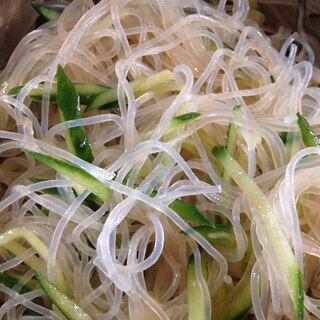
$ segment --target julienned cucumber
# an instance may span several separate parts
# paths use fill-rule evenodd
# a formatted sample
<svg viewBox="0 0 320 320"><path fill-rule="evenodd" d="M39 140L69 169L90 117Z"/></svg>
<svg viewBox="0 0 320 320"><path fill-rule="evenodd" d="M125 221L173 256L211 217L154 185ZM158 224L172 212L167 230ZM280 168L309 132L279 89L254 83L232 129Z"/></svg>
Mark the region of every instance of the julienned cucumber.
<svg viewBox="0 0 320 320"><path fill-rule="evenodd" d="M306 119L298 112L297 115L297 123L300 129L301 133L302 139L304 143L307 147L311 147L320 146L320 140L315 133Z"/></svg>
<svg viewBox="0 0 320 320"><path fill-rule="evenodd" d="M238 131L239 128L237 122L239 119L241 115L241 105L236 105L235 107L234 105L232 117L228 127L227 136L227 141L226 148L232 157L235 154L237 145ZM232 180L230 176L227 172L228 171L224 170L222 176L225 182L229 184L231 184ZM221 217L221 221L225 224L227 221L225 217Z"/></svg>
<svg viewBox="0 0 320 320"><path fill-rule="evenodd" d="M110 89L102 84L82 83L73 83L80 98L80 103L86 105L92 102L95 97L105 91ZM43 83L40 83L30 91L28 95L32 100L37 101L41 101L43 97L44 85ZM57 83L53 83L51 87L50 96L50 102L57 102ZM19 94L24 85L20 85L9 90L8 94L15 96Z"/></svg>
<svg viewBox="0 0 320 320"><path fill-rule="evenodd" d="M235 152L237 143L238 128L237 121L239 120L241 113L241 105L236 105L233 109L233 115L230 123L228 128L227 137L227 145L226 147L229 153L233 156Z"/></svg>
<svg viewBox="0 0 320 320"><path fill-rule="evenodd" d="M177 213L183 219L195 222L202 223L202 224L211 226L212 222L205 216L194 206L190 204L189 203L179 199L176 199L168 206Z"/></svg>
<svg viewBox="0 0 320 320"><path fill-rule="evenodd" d="M57 171L63 176L69 179L75 183L75 188L77 192L85 190L89 190L90 191L104 201L108 199L110 192L109 188L104 184L96 178L83 169L69 162L59 159L53 157L48 155L32 151L23 150L25 153L46 164Z"/></svg>
<svg viewBox="0 0 320 320"><path fill-rule="evenodd" d="M97 196L92 193L88 195L88 196L83 202L83 204L87 206L93 210L97 210L99 205L97 205L101 202L100 200ZM48 194L56 196L60 196L59 189L54 187L52 188L48 188L40 190L45 194ZM27 179L32 183L36 183L44 181L48 181L49 180L43 179L32 177L31 177ZM76 196L78 195L77 191L74 191Z"/></svg>
<svg viewBox="0 0 320 320"><path fill-rule="evenodd" d="M118 106L118 88L109 88L101 84L79 83L73 83L79 95L81 104L87 105L86 111L88 111L99 108L112 108ZM172 72L169 70L164 70L157 73L129 82L136 97L138 97L147 92L152 91L156 93L161 93L182 90L183 84L175 81ZM44 89L44 84L39 84L38 86L32 89L29 93L29 97L36 101L41 101ZM57 102L57 84L53 83L51 87L50 98L51 102ZM9 90L8 94L13 96L18 95L24 86L20 85Z"/></svg>
<svg viewBox="0 0 320 320"><path fill-rule="evenodd" d="M267 234L268 239L278 263L276 267L281 273L287 286L295 311L297 319L303 319L303 300L304 296L303 285L303 280L301 271L298 266L291 248L272 206L267 198L257 185L247 174L235 159L232 157L224 146L217 146L212 151L213 153L225 169L240 188L251 203L256 209L262 221Z"/></svg>
<svg viewBox="0 0 320 320"><path fill-rule="evenodd" d="M33 8L44 18L49 21L52 20L57 20L60 16L62 12L63 11L58 10L54 8L51 8L41 4L39 4L34 1L32 3Z"/></svg>
<svg viewBox="0 0 320 320"><path fill-rule="evenodd" d="M244 317L252 306L251 294L250 285L250 279L253 266L256 258L252 255L250 259L245 272L238 283L235 286L223 299L223 300L213 307L215 314L215 319L220 320L230 320L245 319Z"/></svg>
<svg viewBox="0 0 320 320"><path fill-rule="evenodd" d="M181 89L182 85L179 83L174 81L173 73L169 70L163 70L159 72L148 76L140 78L129 83L135 95L139 96L147 92L152 90L156 92L165 92L177 90ZM118 92L117 88L112 88L101 93L90 103L85 111L87 111L102 107L118 100Z"/></svg>
<svg viewBox="0 0 320 320"><path fill-rule="evenodd" d="M192 121L202 115L198 112L190 112L188 113L182 114L178 116L175 116L172 120L173 124L177 124L175 125L181 124L185 124L190 122L191 121Z"/></svg>
<svg viewBox="0 0 320 320"><path fill-rule="evenodd" d="M189 258L188 267L188 271L187 275L188 279L188 320L206 320L207 318L204 298L203 295L200 284L199 284L196 273L196 268L194 256L193 255ZM206 263L204 255L201 255L201 270L203 275L206 281L207 275L207 270Z"/></svg>
<svg viewBox="0 0 320 320"><path fill-rule="evenodd" d="M71 81L65 73L61 65L58 65L57 72L57 101L59 109L60 115L63 121L76 120L81 118L81 113L79 96L75 87ZM66 143L69 151L78 157L88 162L92 162L94 158L92 152L91 145L85 127L81 126L76 127L64 129Z"/></svg>
<svg viewBox="0 0 320 320"><path fill-rule="evenodd" d="M21 239L25 240L36 252L39 256L39 258L35 256L31 256L23 262L30 267L35 270L39 270L40 265L40 259L47 261L48 257L48 249L42 241L36 234L36 233L29 229L24 227L18 227L6 231L0 234L0 248L4 247L13 253L14 255L19 256L25 252L26 247L22 245L15 240ZM66 291L64 279L59 263L56 267L56 278L57 286L60 290L64 292Z"/></svg>
<svg viewBox="0 0 320 320"><path fill-rule="evenodd" d="M206 240L212 244L217 245L221 245L221 246L234 248L237 245L233 230L233 228L229 225L216 225L212 224L210 225L205 225L197 226L193 227L193 229L202 235Z"/></svg>
<svg viewBox="0 0 320 320"><path fill-rule="evenodd" d="M21 276L14 275L7 272L0 272L0 283L1 283L10 288L14 288L14 289L22 294L29 292L34 288L29 287L28 283L24 285L22 285L20 284L20 280ZM18 287L18 291L17 289Z"/></svg>
<svg viewBox="0 0 320 320"><path fill-rule="evenodd" d="M72 300L67 296L61 292L59 290L37 271L34 270L35 276L41 287L50 299L57 307L68 320L91 320L92 318L85 312Z"/></svg>

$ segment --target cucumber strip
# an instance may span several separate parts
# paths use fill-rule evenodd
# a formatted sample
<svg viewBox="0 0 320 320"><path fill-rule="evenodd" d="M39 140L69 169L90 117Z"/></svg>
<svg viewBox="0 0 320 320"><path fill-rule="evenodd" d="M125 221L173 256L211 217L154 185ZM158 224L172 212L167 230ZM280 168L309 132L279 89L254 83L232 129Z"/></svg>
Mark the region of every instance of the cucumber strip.
<svg viewBox="0 0 320 320"><path fill-rule="evenodd" d="M81 118L80 102L78 94L73 84L67 76L64 71L61 65L58 65L57 72L57 101L62 121L76 120ZM69 151L78 157L88 162L92 162L94 158L92 153L91 146L86 130L83 126L79 126L64 130L67 146Z"/></svg>
<svg viewBox="0 0 320 320"><path fill-rule="evenodd" d="M238 129L238 125L235 123L239 120L241 113L241 105L236 105L233 109L233 113L231 121L228 128L227 135L227 143L226 148L232 157L233 157L236 150L237 143ZM229 174L224 170L223 174L223 178L227 183L231 184L231 179Z"/></svg>
<svg viewBox="0 0 320 320"><path fill-rule="evenodd" d="M201 113L197 112L190 112L176 116L171 119L169 127L166 133L169 134L169 132L172 136L172 132L178 129L179 129L179 127L186 125L194 120L200 116L201 116ZM183 107L183 104L180 106ZM173 136L175 134L174 132Z"/></svg>
<svg viewBox="0 0 320 320"><path fill-rule="evenodd" d="M178 199L176 199L168 206L177 213L182 219L200 223L210 226L212 225L212 222L205 216L194 206L182 200Z"/></svg>
<svg viewBox="0 0 320 320"><path fill-rule="evenodd" d="M278 263L277 267L284 277L296 314L297 319L303 319L303 301L304 295L302 273L298 266L291 248L272 206L267 198L254 181L247 174L235 159L232 157L224 146L217 146L212 151L213 155L216 157L240 188L251 203L256 209L262 221L267 234L267 236L273 250Z"/></svg>
<svg viewBox="0 0 320 320"><path fill-rule="evenodd" d="M300 149L300 140L301 138L299 130L294 132L288 132L287 135L286 139L286 143L285 145L288 157L288 159L291 159Z"/></svg>
<svg viewBox="0 0 320 320"><path fill-rule="evenodd" d="M230 45L225 42L223 42L223 48L228 49L234 51L234 48L230 46Z"/></svg>
<svg viewBox="0 0 320 320"><path fill-rule="evenodd" d="M108 109L118 105L118 101L117 88L110 88L98 95L93 99L91 103L89 103L84 111L86 112L90 111L94 109L97 109L101 107L104 109Z"/></svg>
<svg viewBox="0 0 320 320"><path fill-rule="evenodd" d="M201 115L201 113L197 112L191 112L177 116L172 119L173 124L185 124L190 122L195 119Z"/></svg>
<svg viewBox="0 0 320 320"><path fill-rule="evenodd" d="M20 277L16 275L11 274L6 272L0 272L0 283L4 284L7 287L13 289L15 286L19 288L17 292L20 292L18 293L23 294L31 291L33 289L27 285L23 285L19 284L20 280Z"/></svg>
<svg viewBox="0 0 320 320"><path fill-rule="evenodd" d="M95 97L105 91L110 89L105 86L100 84L82 83L73 83L80 98L80 103L86 105L92 102ZM33 88L29 93L29 96L32 100L37 101L42 101L44 88L44 84L42 83ZM50 98L50 102L57 102L57 83L53 83L51 87ZM10 95L15 96L19 94L24 85L20 85L10 89L8 93Z"/></svg>
<svg viewBox="0 0 320 320"><path fill-rule="evenodd" d="M10 242L2 245L4 247L15 255L18 256L22 255L26 250L26 248L22 245L16 241L12 241ZM40 270L41 262L39 258L38 258L34 255L24 260L24 263L28 266L33 269Z"/></svg>
<svg viewBox="0 0 320 320"><path fill-rule="evenodd" d="M280 132L279 135L279 136L284 144L286 144L288 132L282 131L284 132Z"/></svg>
<svg viewBox="0 0 320 320"><path fill-rule="evenodd" d="M23 227L18 227L20 228L15 228L7 231L1 234L0 237L0 246L3 246L12 241L18 238L21 238L26 240L37 252L41 258L45 260L47 259L47 255L48 249L38 237L35 233L28 229Z"/></svg>
<svg viewBox="0 0 320 320"><path fill-rule="evenodd" d="M196 275L195 260L193 254L189 259L188 263L187 272L187 279L188 301L188 320L205 320L207 319L206 315L206 311L204 299L202 291ZM207 280L207 270L205 258L205 254L201 254L201 270L204 278Z"/></svg>
<svg viewBox="0 0 320 320"><path fill-rule="evenodd" d="M278 133L280 138L285 146L288 157L288 159L291 159L292 158L294 154L298 152L300 148L300 142L301 136L300 132L284 132L286 131Z"/></svg>
<svg viewBox="0 0 320 320"><path fill-rule="evenodd" d="M18 256L25 251L25 247L16 242L15 240L20 238L26 240L30 245L39 255L42 260L47 261L48 253L48 249L46 246L34 232L26 228L22 227L18 227L7 231L1 234L0 235L0 247L3 246ZM64 292L66 291L63 275L61 269L58 265L56 269L56 274L57 284L59 289ZM38 270L40 268L40 264L37 257L31 257L24 262L33 268Z"/></svg>
<svg viewBox="0 0 320 320"><path fill-rule="evenodd" d="M304 143L307 147L313 147L320 146L320 140L315 133L306 119L298 112L297 115L297 123L300 129L301 133L302 139Z"/></svg>
<svg viewBox="0 0 320 320"><path fill-rule="evenodd" d="M232 156L233 156L236 150L237 143L238 129L238 125L235 123L239 120L241 113L241 105L236 105L233 109L233 115L230 123L228 128L227 137L227 143L226 148L230 154Z"/></svg>
<svg viewBox="0 0 320 320"><path fill-rule="evenodd" d="M183 219L188 220L193 222L197 222L202 224L211 226L212 222L204 215L197 209L197 207L183 200L179 199L176 199L168 206L173 210ZM154 197L158 194L154 190L151 194L152 197Z"/></svg>
<svg viewBox="0 0 320 320"><path fill-rule="evenodd" d="M87 105L86 112L97 108L108 109L118 107L118 103L117 88L109 88L101 84L79 83L73 83L79 95L81 104ZM184 84L174 81L172 72L167 69L156 74L133 81L130 83L137 98L146 92L151 90L157 93L163 93L165 92L181 90ZM44 84L40 84L29 92L29 96L32 100L41 101L44 88ZM57 102L57 84L53 83L51 88L50 97L51 102ZM9 90L8 94L14 96L18 95L24 85L19 85Z"/></svg>
<svg viewBox="0 0 320 320"><path fill-rule="evenodd" d="M14 87L10 89L9 88L8 95L10 95L15 96L19 94L23 88L24 86L25 85L20 85L15 87Z"/></svg>
<svg viewBox="0 0 320 320"><path fill-rule="evenodd" d="M91 317L72 300L68 296L61 292L50 282L43 276L38 272L34 270L35 276L41 287L46 294L68 320L91 320Z"/></svg>
<svg viewBox="0 0 320 320"><path fill-rule="evenodd" d="M232 226L226 225L215 225L211 224L210 226L208 225L204 225L193 227L193 229L199 233L209 242L214 245L214 244L233 248L237 245Z"/></svg>
<svg viewBox="0 0 320 320"><path fill-rule="evenodd" d="M78 193L79 188L81 190L88 190L104 201L108 199L110 191L107 186L83 169L69 162L58 159L48 155L36 152L24 150L26 154L31 156L54 169L59 172L63 176L69 179L77 185L75 187Z"/></svg>
<svg viewBox="0 0 320 320"><path fill-rule="evenodd" d="M88 196L83 202L84 204L90 208L95 211L99 208L100 198L99 198L95 195L91 193ZM52 187L54 188L47 188L42 190L42 191L44 194L48 194L58 196L60 195L58 188L56 188ZM33 183L41 182L43 181L47 181L46 179L42 179L31 177L32 178L27 178ZM77 197L78 193L78 192L74 191L74 192Z"/></svg>
<svg viewBox="0 0 320 320"><path fill-rule="evenodd" d="M32 3L33 8L37 11L39 15L43 17L44 19L48 21L53 20L57 20L60 16L62 12L59 10L54 8L50 8L44 5L36 3L34 0Z"/></svg>
<svg viewBox="0 0 320 320"><path fill-rule="evenodd" d="M244 274L240 280L232 290L228 293L226 297L215 306L214 305L215 315L216 319L230 320L241 319L245 316L250 309L252 305L251 293L250 282L252 268L255 260L253 255L252 255L248 264L246 270Z"/></svg>
<svg viewBox="0 0 320 320"><path fill-rule="evenodd" d="M59 196L59 193L58 188L52 187L54 188L47 188L41 191L43 191L43 193L53 195ZM27 179L29 180L29 181L33 183L44 182L42 181L47 181L46 179L42 179L31 177Z"/></svg>
<svg viewBox="0 0 320 320"><path fill-rule="evenodd" d="M161 92L172 91L176 89L175 86L172 86L172 82L174 79L173 73L169 70L164 70L149 76L143 77L137 80L130 82L131 87L135 95L139 96L151 90L155 89L156 92L159 92L159 87L162 88ZM94 109L99 108L114 102L118 100L117 88L113 88L103 92L96 97L87 107L85 111L89 111ZM163 86L167 83L171 84L168 86Z"/></svg>

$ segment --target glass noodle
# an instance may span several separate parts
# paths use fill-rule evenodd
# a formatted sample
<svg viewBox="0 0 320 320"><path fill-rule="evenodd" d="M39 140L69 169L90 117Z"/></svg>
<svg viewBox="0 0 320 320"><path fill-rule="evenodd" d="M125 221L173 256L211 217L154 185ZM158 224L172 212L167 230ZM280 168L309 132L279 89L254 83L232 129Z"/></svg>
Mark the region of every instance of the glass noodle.
<svg viewBox="0 0 320 320"><path fill-rule="evenodd" d="M102 0L95 4L90 0L75 0L66 6L58 20L49 21L20 41L0 78L0 319L63 319L62 310L47 299L32 270L38 272L76 303L92 319L190 319L190 256L194 258L195 276L199 291L205 319L231 319L241 314L258 319L294 319L296 310L288 284L263 218L239 184L225 179L223 166L212 153L214 146L227 144L229 123L234 123L236 133L234 158L262 191L271 206L295 262L303 276L304 308L302 313L306 319L320 318L320 232L319 207L320 167L319 147L305 148L295 114L301 113L318 134L320 127L320 72L314 66L314 53L305 38L299 34L266 36L252 14L256 10L245 0L203 2L198 0ZM55 102L50 101L56 83L59 64L73 83L99 84L115 90L116 101L112 108L81 107L81 118L63 121ZM178 199L194 207L213 224L222 230L217 237L231 230L234 245L212 241L196 228L202 223L186 218L171 206ZM110 193L104 200L97 196L86 182L73 181L69 175L34 158L31 152L53 157L87 174ZM94 159L91 163L73 154L67 147L66 131L79 127L86 128ZM241 305L238 315L227 317L230 296ZM243 302L237 286L242 281L249 296L248 306ZM32 91L42 86L41 97L35 100ZM279 51L273 46L272 39L282 43ZM153 83L148 76L165 74ZM16 278L12 286L5 281L9 276ZM240 105L240 115L236 118L234 107ZM11 89L22 85L15 95Z"/></svg>

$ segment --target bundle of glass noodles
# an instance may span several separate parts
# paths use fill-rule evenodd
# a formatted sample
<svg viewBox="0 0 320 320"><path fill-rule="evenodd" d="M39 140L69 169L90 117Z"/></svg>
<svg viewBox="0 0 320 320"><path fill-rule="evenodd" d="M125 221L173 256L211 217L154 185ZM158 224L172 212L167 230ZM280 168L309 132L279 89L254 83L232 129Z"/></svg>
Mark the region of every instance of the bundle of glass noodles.
<svg viewBox="0 0 320 320"><path fill-rule="evenodd" d="M281 49L277 51L253 17L259 16L246 0L223 1L210 3L198 0L103 0L95 4L90 0L74 0L63 10L39 6L37 10L49 13L49 21L25 37L17 47L0 77L1 92L0 101L0 319L176 319L320 319L320 205L320 141L317 137L320 127L320 72L313 66L314 54L305 39L297 33L281 41Z"/></svg>

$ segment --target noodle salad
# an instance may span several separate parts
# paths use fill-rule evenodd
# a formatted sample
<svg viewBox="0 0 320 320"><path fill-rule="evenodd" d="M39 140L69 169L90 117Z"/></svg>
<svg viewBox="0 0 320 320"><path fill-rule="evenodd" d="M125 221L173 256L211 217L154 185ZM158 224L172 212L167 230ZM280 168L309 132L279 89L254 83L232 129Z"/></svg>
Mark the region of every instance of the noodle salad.
<svg viewBox="0 0 320 320"><path fill-rule="evenodd" d="M76 0L59 6L34 3L35 7L48 21L22 39L0 76L0 319L175 319L320 319L320 205L320 141L317 136L320 129L320 73L314 64L314 53L302 33L289 34L283 31L267 37L260 27L263 19L255 1L239 0L230 1L174 0L103 0L95 4L90 0Z"/></svg>

